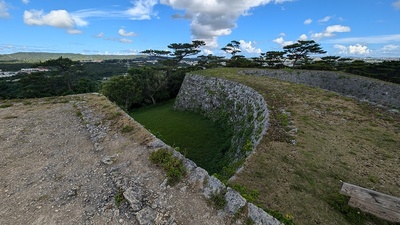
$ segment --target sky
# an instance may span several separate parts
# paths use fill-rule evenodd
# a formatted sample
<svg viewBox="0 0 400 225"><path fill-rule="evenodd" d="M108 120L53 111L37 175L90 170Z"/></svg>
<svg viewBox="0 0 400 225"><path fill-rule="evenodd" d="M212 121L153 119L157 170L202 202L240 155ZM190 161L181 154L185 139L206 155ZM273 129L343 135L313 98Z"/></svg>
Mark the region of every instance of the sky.
<svg viewBox="0 0 400 225"><path fill-rule="evenodd" d="M168 50L167 46L172 43L188 43L194 40L202 40L206 42L201 54L228 56L220 49L233 40L239 41L243 55L247 57L258 57L262 52L283 50L283 46L294 43L298 40L315 40L330 56L355 57L393 57L400 58L400 0L95 0L74 1L70 0L0 0L0 54L8 54L18 52L43 52L93 54L138 54L145 49Z"/></svg>

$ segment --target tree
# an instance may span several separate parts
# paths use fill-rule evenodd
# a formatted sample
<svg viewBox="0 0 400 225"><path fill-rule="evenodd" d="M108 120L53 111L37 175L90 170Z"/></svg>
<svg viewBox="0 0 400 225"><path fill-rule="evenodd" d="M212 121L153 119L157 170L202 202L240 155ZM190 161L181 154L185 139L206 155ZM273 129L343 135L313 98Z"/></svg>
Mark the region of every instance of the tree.
<svg viewBox="0 0 400 225"><path fill-rule="evenodd" d="M167 89L168 80L165 71L156 70L152 68L148 67L144 67L138 68L132 67L128 72L138 87L141 91L144 100L149 99L153 105L157 103L157 99L161 99L168 98L168 93Z"/></svg>
<svg viewBox="0 0 400 225"><path fill-rule="evenodd" d="M155 57L165 56L171 53L171 51L165 50L156 50L151 49L143 51L142 51L139 53L148 54L150 56L157 56Z"/></svg>
<svg viewBox="0 0 400 225"><path fill-rule="evenodd" d="M193 43L175 43L168 45L168 48L173 49L173 53L169 54L174 57L173 61L175 64L176 65L181 61L182 61L184 57L197 54L201 51L199 49L200 47L205 45L205 42L203 41L195 40L191 42Z"/></svg>
<svg viewBox="0 0 400 225"><path fill-rule="evenodd" d="M80 63L76 61L72 61L71 59L67 58L59 57L61 58L46 61L46 62L38 64L37 66L42 66L51 67L57 71L60 76L64 77L65 81L67 85L68 89L69 92L73 92L73 83L76 79L78 74L82 72L84 70L83 69Z"/></svg>
<svg viewBox="0 0 400 225"><path fill-rule="evenodd" d="M225 46L226 47L224 47L220 49L226 52L226 53L231 54L231 58L233 58L237 55L235 54L241 52L240 47L240 42L236 41L237 40L232 40L232 41Z"/></svg>
<svg viewBox="0 0 400 225"><path fill-rule="evenodd" d="M99 92L109 98L109 100L114 102L118 105L125 110L128 110L132 105L141 101L142 97L141 91L137 84L131 76L113 76L107 81L106 81Z"/></svg>
<svg viewBox="0 0 400 225"><path fill-rule="evenodd" d="M203 55L196 57L199 59L198 64L200 67L209 68L214 68L220 66L221 61L224 57L219 56L215 56L211 54L207 55Z"/></svg>
<svg viewBox="0 0 400 225"><path fill-rule="evenodd" d="M261 53L261 56L264 57L265 61L267 62L268 66L276 68L282 68L284 67L284 63L286 59L285 54L287 53L284 51L269 51L265 53Z"/></svg>
<svg viewBox="0 0 400 225"><path fill-rule="evenodd" d="M319 46L321 45L317 43L313 40L298 40L297 43L285 46L283 48L287 55L287 59L293 60L293 66L295 66L298 61L301 60L305 63L309 60L309 54L322 54L327 53Z"/></svg>

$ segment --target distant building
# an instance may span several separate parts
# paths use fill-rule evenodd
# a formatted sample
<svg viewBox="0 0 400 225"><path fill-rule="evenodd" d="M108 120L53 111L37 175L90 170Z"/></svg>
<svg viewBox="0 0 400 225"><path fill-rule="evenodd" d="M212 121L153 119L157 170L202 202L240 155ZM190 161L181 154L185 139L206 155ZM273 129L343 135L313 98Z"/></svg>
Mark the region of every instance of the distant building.
<svg viewBox="0 0 400 225"><path fill-rule="evenodd" d="M23 68L18 72L22 73L26 73L30 74L36 72L46 72L50 71L49 69L40 67L38 68Z"/></svg>

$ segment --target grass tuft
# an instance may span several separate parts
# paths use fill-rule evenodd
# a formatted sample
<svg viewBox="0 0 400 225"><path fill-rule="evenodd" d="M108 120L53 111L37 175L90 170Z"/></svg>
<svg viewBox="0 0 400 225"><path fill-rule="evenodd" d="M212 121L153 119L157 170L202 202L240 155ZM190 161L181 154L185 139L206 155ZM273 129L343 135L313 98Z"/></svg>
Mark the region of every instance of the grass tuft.
<svg viewBox="0 0 400 225"><path fill-rule="evenodd" d="M155 151L150 154L150 161L154 163L163 167L167 174L168 182L169 185L174 185L181 181L181 180L186 173L186 170L184 166L182 161L180 159L173 157L172 152L165 149L162 149Z"/></svg>

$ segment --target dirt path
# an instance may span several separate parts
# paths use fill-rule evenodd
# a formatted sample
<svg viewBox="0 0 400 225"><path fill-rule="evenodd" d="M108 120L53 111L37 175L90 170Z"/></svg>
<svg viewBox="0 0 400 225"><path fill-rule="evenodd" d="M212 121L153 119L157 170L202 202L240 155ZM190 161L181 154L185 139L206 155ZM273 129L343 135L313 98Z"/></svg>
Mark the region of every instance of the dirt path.
<svg viewBox="0 0 400 225"><path fill-rule="evenodd" d="M201 192L195 192L185 180L172 188L166 185L164 172L149 162L148 157L153 144L157 144L149 133L130 119L104 97L95 95L74 96L11 102L12 106L0 108L0 224L171 224L222 224L243 223L239 220L234 222L219 211L210 207Z"/></svg>

